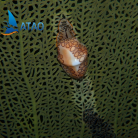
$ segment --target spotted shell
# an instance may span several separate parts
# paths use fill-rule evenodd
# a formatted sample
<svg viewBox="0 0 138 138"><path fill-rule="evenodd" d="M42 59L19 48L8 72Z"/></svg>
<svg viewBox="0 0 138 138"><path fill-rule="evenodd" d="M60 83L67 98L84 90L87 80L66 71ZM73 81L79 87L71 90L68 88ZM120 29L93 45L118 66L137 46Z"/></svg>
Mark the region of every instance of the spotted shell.
<svg viewBox="0 0 138 138"><path fill-rule="evenodd" d="M66 73L73 78L78 79L82 78L85 74L87 70L87 60L88 62L87 54L88 56L87 48L82 44L75 38L75 34L73 30L73 26L70 24L68 20L64 19L63 19L59 21L58 29L59 33L57 34L56 43L57 48L58 52L58 59Z"/></svg>

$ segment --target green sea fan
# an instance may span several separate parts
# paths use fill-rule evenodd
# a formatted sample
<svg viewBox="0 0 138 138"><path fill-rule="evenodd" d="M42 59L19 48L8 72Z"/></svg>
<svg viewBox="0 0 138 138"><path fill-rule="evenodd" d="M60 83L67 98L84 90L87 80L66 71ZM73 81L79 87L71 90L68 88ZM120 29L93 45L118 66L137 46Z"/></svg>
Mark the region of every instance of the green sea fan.
<svg viewBox="0 0 138 138"><path fill-rule="evenodd" d="M0 22L1 26L6 25L2 22L8 19L8 9L13 14L17 22L18 30L23 22L35 22L37 25L40 21L44 23L44 31L38 31L19 30L19 34L14 34L7 36L1 35L0 40L0 100L0 138L21 137L41 138L48 137L57 138L61 137L82 138L91 138L92 134L91 131L83 121L83 110L93 108L104 121L112 124L114 133L117 135L117 138L128 137L137 137L138 133L138 112L137 108L138 100L138 66L137 62L138 56L137 52L138 48L138 43L137 26L138 22L137 18L138 14L137 7L138 9L137 2L128 0L125 1L121 0L112 1L108 0L77 0L79 1L71 0L50 0L52 1L44 0L40 1L34 0L14 1L10 0L0 1ZM86 45L89 54L88 57L89 62L87 72L84 79L80 82L69 77L63 70L57 59L56 38L58 23L61 18L65 18L69 20L73 26L78 40ZM7 29L2 27L0 33L4 33Z"/></svg>

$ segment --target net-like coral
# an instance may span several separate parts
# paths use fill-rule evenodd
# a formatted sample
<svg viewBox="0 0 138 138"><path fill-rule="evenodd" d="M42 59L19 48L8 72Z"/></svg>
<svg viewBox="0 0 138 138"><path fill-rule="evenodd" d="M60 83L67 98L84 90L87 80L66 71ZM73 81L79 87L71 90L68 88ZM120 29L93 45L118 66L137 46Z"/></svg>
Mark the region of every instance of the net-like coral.
<svg viewBox="0 0 138 138"><path fill-rule="evenodd" d="M93 138L116 138L116 136L113 131L111 124L109 124L99 117L96 112L94 114L93 109L86 109L83 114L83 119L84 121L91 130L91 131Z"/></svg>
<svg viewBox="0 0 138 138"><path fill-rule="evenodd" d="M93 108L93 112L97 112L98 116L113 127L113 133L119 138L125 138L130 137L137 138L138 134L138 53L138 5L137 1L127 0L49 0L13 0L2 0L0 3L0 25L1 23L0 33L5 33L7 25L4 21L8 21L8 10L12 13L16 20L19 32L11 35L4 35L0 34L0 116L0 138L16 138L20 137L43 138L47 137L58 138L65 138L69 137L74 138L92 138L92 131L83 120L83 114L85 110ZM56 37L58 28L58 21L63 18L68 19L73 26L77 39L87 47L88 51L88 68L85 76L83 80L79 81L73 79L64 72L57 59ZM32 29L33 21L37 26L40 21L45 25L43 31ZM23 21L27 29L20 29ZM31 22L28 31L28 24L25 22Z"/></svg>

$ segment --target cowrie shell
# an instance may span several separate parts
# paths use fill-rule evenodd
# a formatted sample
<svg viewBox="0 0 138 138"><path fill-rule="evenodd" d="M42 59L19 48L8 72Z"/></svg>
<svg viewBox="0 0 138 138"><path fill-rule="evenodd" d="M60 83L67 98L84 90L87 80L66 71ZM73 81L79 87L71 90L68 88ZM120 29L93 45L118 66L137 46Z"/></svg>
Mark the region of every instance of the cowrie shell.
<svg viewBox="0 0 138 138"><path fill-rule="evenodd" d="M58 52L58 57L57 57L62 66L62 67L69 76L75 79L79 79L83 77L85 74L87 70L87 66L88 58L87 59L88 52L86 46L85 46L78 41L75 36L75 32L73 31L73 27L69 22L69 21L65 19L61 19L58 25L58 29L59 33L57 35L56 40L56 44Z"/></svg>

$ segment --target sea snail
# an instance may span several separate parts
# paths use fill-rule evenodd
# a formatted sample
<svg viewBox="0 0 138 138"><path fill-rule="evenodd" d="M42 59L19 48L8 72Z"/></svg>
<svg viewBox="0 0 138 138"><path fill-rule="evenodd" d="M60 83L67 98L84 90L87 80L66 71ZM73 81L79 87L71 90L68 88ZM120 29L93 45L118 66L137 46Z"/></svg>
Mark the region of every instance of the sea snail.
<svg viewBox="0 0 138 138"><path fill-rule="evenodd" d="M58 57L57 57L62 66L62 67L69 76L75 79L79 79L83 77L85 75L87 68L87 60L88 62L87 54L88 56L87 48L77 40L75 36L75 32L73 31L73 27L69 22L69 21L65 19L61 19L58 25L58 29L59 33L57 35L56 40L56 44L58 52Z"/></svg>

